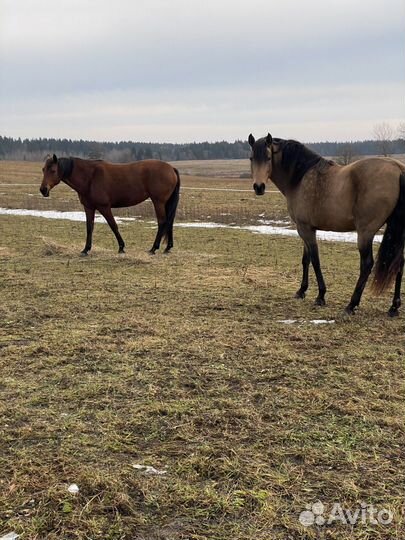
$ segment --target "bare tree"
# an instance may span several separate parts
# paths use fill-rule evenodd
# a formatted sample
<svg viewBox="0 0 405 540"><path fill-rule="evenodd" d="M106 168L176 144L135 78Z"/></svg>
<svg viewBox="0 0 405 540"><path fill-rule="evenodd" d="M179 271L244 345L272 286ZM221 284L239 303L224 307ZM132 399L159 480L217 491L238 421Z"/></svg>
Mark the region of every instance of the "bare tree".
<svg viewBox="0 0 405 540"><path fill-rule="evenodd" d="M386 122L382 122L374 126L373 133L374 138L377 142L377 145L380 153L384 156L389 156L392 144L393 134L393 130L390 124Z"/></svg>
<svg viewBox="0 0 405 540"><path fill-rule="evenodd" d="M342 146L336 160L340 165L347 165L351 163L357 159L356 155L355 154L355 145L352 143L347 143Z"/></svg>
<svg viewBox="0 0 405 540"><path fill-rule="evenodd" d="M398 139L400 140L400 143L403 150L405 150L405 122L401 122L398 127L397 132Z"/></svg>

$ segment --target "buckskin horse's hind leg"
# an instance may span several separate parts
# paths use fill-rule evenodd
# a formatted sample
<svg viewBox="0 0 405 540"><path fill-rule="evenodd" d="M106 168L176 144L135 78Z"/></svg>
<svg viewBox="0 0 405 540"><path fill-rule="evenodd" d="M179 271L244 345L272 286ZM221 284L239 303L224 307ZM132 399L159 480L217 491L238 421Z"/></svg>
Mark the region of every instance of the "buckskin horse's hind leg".
<svg viewBox="0 0 405 540"><path fill-rule="evenodd" d="M119 232L117 224L113 215L110 207L101 207L103 208L98 208L99 212L103 215L114 234L117 240L119 247L119 253L125 253L125 245L124 241Z"/></svg>
<svg viewBox="0 0 405 540"><path fill-rule="evenodd" d="M354 291L349 304L345 309L346 314L352 315L359 304L366 284L374 264L372 244L373 240L373 236L370 238L362 238L360 232L358 232L358 243L360 255L360 274Z"/></svg>
<svg viewBox="0 0 405 540"><path fill-rule="evenodd" d="M401 262L400 269L397 275L395 285L395 290L392 305L388 312L389 317L393 317L398 316L398 310L401 305L401 287L403 274L404 264L404 257L402 257Z"/></svg>

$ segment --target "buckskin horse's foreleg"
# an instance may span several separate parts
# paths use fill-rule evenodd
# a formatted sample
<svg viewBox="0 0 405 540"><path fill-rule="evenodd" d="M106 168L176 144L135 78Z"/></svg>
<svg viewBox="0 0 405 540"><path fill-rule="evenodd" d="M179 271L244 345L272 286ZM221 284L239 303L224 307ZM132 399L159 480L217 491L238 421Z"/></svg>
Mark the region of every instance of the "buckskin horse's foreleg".
<svg viewBox="0 0 405 540"><path fill-rule="evenodd" d="M119 247L119 253L125 253L125 245L124 241L119 232L117 224L113 215L110 207L99 207L98 210L106 220L108 224L113 232L117 240Z"/></svg>
<svg viewBox="0 0 405 540"><path fill-rule="evenodd" d="M318 295L315 301L315 305L324 306L325 304L325 299L326 287L321 269L318 248L316 240L316 230L305 224L297 224L298 233L303 240L316 275L318 286Z"/></svg>
<svg viewBox="0 0 405 540"><path fill-rule="evenodd" d="M85 246L81 253L83 255L87 255L90 250L91 250L92 244L92 238L94 226L95 210L94 208L85 207L86 219L86 231L87 229L86 241Z"/></svg>
<svg viewBox="0 0 405 540"><path fill-rule="evenodd" d="M310 256L307 247L304 245L302 261L303 275L301 285L295 296L298 299L305 299L305 294L308 288L309 282L309 272Z"/></svg>

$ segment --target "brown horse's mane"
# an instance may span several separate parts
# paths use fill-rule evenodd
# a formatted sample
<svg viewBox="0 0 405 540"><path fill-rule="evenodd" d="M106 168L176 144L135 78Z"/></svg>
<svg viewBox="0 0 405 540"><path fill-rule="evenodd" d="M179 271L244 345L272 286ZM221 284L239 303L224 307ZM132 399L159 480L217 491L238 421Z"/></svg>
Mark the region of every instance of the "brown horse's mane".
<svg viewBox="0 0 405 540"><path fill-rule="evenodd" d="M312 168L317 165L321 167L324 171L326 165L327 166L334 164L334 162L324 158L298 141L293 140L273 139L276 144L279 145L279 149L282 153L281 162L281 167L290 174L290 184L293 186L297 186L301 181L305 174Z"/></svg>
<svg viewBox="0 0 405 540"><path fill-rule="evenodd" d="M69 179L72 173L74 162L72 157L66 158L63 157L58 159L58 175L61 180Z"/></svg>

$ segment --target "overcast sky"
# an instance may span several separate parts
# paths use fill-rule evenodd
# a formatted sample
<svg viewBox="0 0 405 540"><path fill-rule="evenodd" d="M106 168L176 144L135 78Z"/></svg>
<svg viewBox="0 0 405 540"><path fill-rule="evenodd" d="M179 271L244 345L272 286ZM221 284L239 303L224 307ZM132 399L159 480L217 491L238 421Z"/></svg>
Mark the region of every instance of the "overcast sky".
<svg viewBox="0 0 405 540"><path fill-rule="evenodd" d="M405 0L111 0L0 0L0 135L19 137L49 137L82 139L183 142L246 139L250 131L260 137L269 131L275 136L305 141L370 139L374 124L385 121L395 126L405 119Z"/></svg>

